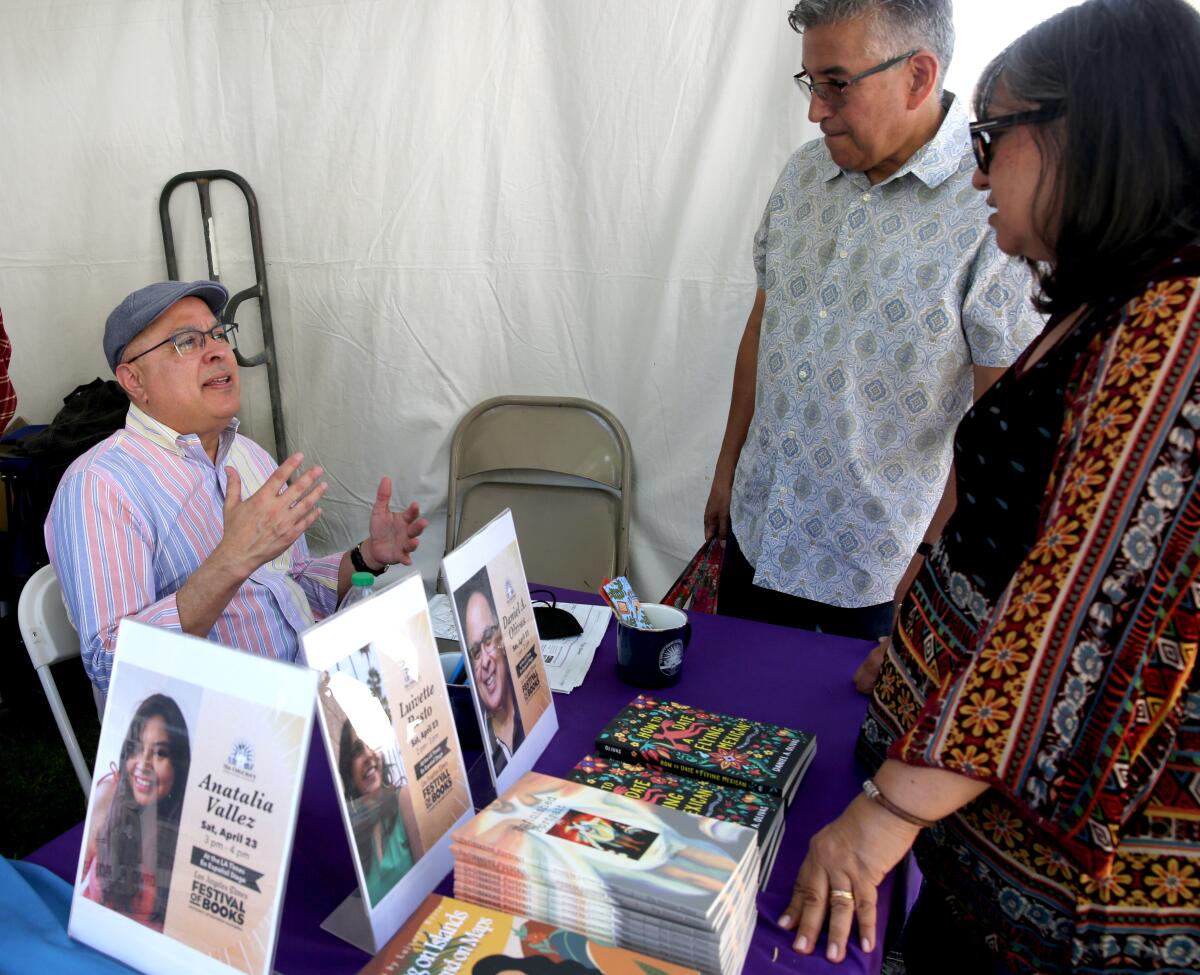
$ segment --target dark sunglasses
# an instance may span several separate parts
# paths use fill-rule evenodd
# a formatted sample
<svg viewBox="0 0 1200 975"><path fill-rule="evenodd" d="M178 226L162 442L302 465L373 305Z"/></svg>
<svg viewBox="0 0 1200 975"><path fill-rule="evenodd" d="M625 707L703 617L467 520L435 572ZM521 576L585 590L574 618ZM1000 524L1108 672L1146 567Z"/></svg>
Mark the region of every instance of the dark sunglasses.
<svg viewBox="0 0 1200 975"><path fill-rule="evenodd" d="M1048 122L1060 116L1061 112L1057 110L1041 109L1032 111L1011 114L990 119L983 119L970 124L969 129L975 159L982 174L988 174L992 158L992 148L993 144L992 133L1022 125Z"/></svg>

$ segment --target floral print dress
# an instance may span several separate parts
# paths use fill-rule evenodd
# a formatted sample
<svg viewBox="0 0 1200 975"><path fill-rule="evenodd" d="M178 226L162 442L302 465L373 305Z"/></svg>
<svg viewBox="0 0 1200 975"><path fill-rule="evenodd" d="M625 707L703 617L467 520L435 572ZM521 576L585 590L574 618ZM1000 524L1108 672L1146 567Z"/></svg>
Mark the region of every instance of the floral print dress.
<svg viewBox="0 0 1200 975"><path fill-rule="evenodd" d="M874 767L887 755L915 765L947 769L990 784L982 797L921 835L915 851L926 879L1015 972L1200 971L1200 681L1196 665L1200 620L1200 445L1200 248L1188 247L1147 276L1091 308L1029 368L1027 352L969 412L955 442L957 508L906 600L859 739L860 756Z"/></svg>

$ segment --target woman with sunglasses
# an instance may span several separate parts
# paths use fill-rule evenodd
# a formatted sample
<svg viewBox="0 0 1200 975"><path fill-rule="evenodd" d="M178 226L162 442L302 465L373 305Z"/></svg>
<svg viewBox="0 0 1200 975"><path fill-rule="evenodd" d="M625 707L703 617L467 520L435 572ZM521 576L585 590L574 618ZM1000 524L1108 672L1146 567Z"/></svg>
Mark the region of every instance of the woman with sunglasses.
<svg viewBox="0 0 1200 975"><path fill-rule="evenodd" d="M902 939L909 972L1194 972L1200 969L1200 548L1200 322L1200 197L1192 183L1200 167L1200 14L1183 0L1089 0L1036 27L1007 48L985 71L976 94L976 188L986 193L1000 248L1029 261L1041 287L1037 304L1051 316L1044 332L964 418L955 440L957 507L903 605L859 741L861 758L876 773L842 815L814 837L783 919L800 952L812 952L828 917L828 957L841 961L853 923L865 951L876 947L876 885L913 845L925 882Z"/></svg>

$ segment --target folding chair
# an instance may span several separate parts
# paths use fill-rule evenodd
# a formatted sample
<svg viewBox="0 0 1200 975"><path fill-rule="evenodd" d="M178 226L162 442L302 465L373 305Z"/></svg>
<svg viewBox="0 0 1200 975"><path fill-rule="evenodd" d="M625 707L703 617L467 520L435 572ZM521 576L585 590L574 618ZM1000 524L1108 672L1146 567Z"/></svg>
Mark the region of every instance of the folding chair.
<svg viewBox="0 0 1200 975"><path fill-rule="evenodd" d="M80 657L80 645L78 636L70 621L62 599L60 587L52 566L48 565L37 570L26 583L20 594L18 605L18 623L21 636L40 679L72 764L86 799L90 795L92 779L50 668L52 664Z"/></svg>
<svg viewBox="0 0 1200 975"><path fill-rule="evenodd" d="M604 407L583 399L544 397L502 396L483 402L470 411L459 424L452 439L449 475L446 548L452 549L505 508L511 508L528 581L594 592L605 578L627 573L632 461L629 439L619 420Z"/></svg>

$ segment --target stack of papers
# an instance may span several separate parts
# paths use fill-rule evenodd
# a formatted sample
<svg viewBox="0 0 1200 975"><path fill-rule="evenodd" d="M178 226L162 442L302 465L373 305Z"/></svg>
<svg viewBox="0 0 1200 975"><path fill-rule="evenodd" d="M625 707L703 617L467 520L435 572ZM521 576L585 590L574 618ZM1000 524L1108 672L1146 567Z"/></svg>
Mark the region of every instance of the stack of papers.
<svg viewBox="0 0 1200 975"><path fill-rule="evenodd" d="M554 692L568 693L581 685L593 661L595 652L607 629L613 614L606 605L560 603L556 606L571 613L581 625L583 632L575 637L540 641L547 677ZM430 599L429 603L435 638L457 641L458 635L452 607L448 595L439 593Z"/></svg>

